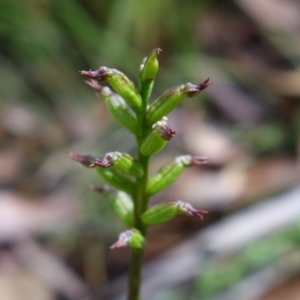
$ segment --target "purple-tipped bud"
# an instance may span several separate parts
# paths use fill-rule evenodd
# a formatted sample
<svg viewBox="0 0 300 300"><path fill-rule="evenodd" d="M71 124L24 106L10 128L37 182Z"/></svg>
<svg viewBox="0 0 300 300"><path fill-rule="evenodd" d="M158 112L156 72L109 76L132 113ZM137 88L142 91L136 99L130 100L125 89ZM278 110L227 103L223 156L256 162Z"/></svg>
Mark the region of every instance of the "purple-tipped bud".
<svg viewBox="0 0 300 300"><path fill-rule="evenodd" d="M172 219L178 215L183 214L193 217L199 217L203 220L203 214L208 213L202 210L198 210L194 208L188 203L184 202L180 200L169 200L149 208L142 216L142 220L145 225L156 225L168 221Z"/></svg>
<svg viewBox="0 0 300 300"><path fill-rule="evenodd" d="M141 177L143 174L143 170L139 163L131 156L129 154L116 151L117 152L110 152L106 154L103 158L98 158L93 162L90 165L90 167L94 167L97 166L103 168L108 168L112 166L114 166L124 173L137 177Z"/></svg>
<svg viewBox="0 0 300 300"><path fill-rule="evenodd" d="M154 129L160 130L161 136L164 140L168 141L173 137L174 137L176 132L173 130L171 128L167 123L167 117L164 117L162 121L154 124Z"/></svg>
<svg viewBox="0 0 300 300"><path fill-rule="evenodd" d="M207 211L195 209L192 205L186 202L184 202L180 200L169 200L168 202L172 204L179 209L180 212L188 216L195 217L199 217L202 219L203 219L203 215L208 213Z"/></svg>
<svg viewBox="0 0 300 300"><path fill-rule="evenodd" d="M124 74L116 69L112 69L102 66L98 70L94 71L80 71L81 75L97 80L102 81L107 81L120 96L130 105L137 108L141 107L142 103L141 97L138 91L132 81Z"/></svg>
<svg viewBox="0 0 300 300"><path fill-rule="evenodd" d="M147 116L148 124L152 124L158 121L164 116L168 115L172 110L176 108L182 99L186 97L193 97L197 95L204 89L210 85L209 78L203 82L197 85L191 83L187 83L180 86L174 87L170 89L165 92L157 99L151 104L147 112Z"/></svg>
<svg viewBox="0 0 300 300"><path fill-rule="evenodd" d="M108 79L109 73L109 68L103 66L98 69L99 70L91 71L93 70L86 71L82 70L81 72L80 70L80 74L84 76L89 77L89 78L101 81L106 81Z"/></svg>
<svg viewBox="0 0 300 300"><path fill-rule="evenodd" d="M119 248L124 247L128 245L132 247L133 248L142 248L144 244L145 240L141 233L136 229L133 229L122 232L119 236L118 241L113 244L110 248L111 249Z"/></svg>
<svg viewBox="0 0 300 300"><path fill-rule="evenodd" d="M67 155L73 160L80 163L85 166L88 167L95 161L95 157L91 155L82 155L77 153L71 152L67 152Z"/></svg>
<svg viewBox="0 0 300 300"><path fill-rule="evenodd" d="M205 157L196 156L186 155L180 155L182 156L178 156L174 158L175 163L182 165L184 167L201 165L206 164L209 162L209 159Z"/></svg>
<svg viewBox="0 0 300 300"><path fill-rule="evenodd" d="M210 78L207 78L206 80L197 85L192 84L190 83L186 83L186 84L182 86L182 92L188 97L193 97L197 95L203 90L212 84L212 83L209 82Z"/></svg>
<svg viewBox="0 0 300 300"><path fill-rule="evenodd" d="M206 158L198 157L194 157L190 155L182 155L175 158L171 163L167 164L160 169L152 178L150 178L147 184L147 189L146 191L148 195L152 195L161 191L167 187L175 181L180 175L186 167L199 165L206 164L209 160Z"/></svg>
<svg viewBox="0 0 300 300"><path fill-rule="evenodd" d="M113 162L114 162L110 154L106 154L103 158L98 158L92 162L89 166L90 167L95 167L97 166L103 168L107 168L113 166Z"/></svg>
<svg viewBox="0 0 300 300"><path fill-rule="evenodd" d="M175 135L175 131L171 129L171 128L167 123L167 117L163 117L160 121L156 122L152 127L153 128L147 137L146 137L141 146L141 153L146 156L149 156L154 154L160 151L160 150L164 148L168 141Z"/></svg>
<svg viewBox="0 0 300 300"><path fill-rule="evenodd" d="M122 247L126 247L128 244L132 236L132 230L128 230L121 233L118 238L118 241L114 243L114 244L110 246L110 249L120 248Z"/></svg>

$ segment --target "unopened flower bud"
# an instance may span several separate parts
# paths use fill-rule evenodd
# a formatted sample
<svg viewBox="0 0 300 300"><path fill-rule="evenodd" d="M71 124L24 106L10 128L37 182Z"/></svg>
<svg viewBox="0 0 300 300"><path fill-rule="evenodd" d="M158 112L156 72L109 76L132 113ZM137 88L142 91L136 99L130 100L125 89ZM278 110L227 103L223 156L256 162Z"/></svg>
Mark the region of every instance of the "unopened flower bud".
<svg viewBox="0 0 300 300"><path fill-rule="evenodd" d="M132 229L122 232L119 236L119 238L117 242L113 244L110 248L113 249L118 248L125 247L128 245L132 247L133 248L142 248L145 242L145 240L142 234L136 229Z"/></svg>
<svg viewBox="0 0 300 300"><path fill-rule="evenodd" d="M158 48L154 49L153 49L144 60L140 67L140 78L142 82L149 81L153 81L157 73L159 66L159 64L157 58L158 55L162 50Z"/></svg>
<svg viewBox="0 0 300 300"><path fill-rule="evenodd" d="M129 107L121 96L117 94L112 92L108 87L103 87L103 88L100 93L104 100L107 107L107 108L111 114L118 122L132 133L137 134L139 130L138 123L135 115L131 108Z"/></svg>
<svg viewBox="0 0 300 300"><path fill-rule="evenodd" d="M149 97L151 94L154 84L154 80L159 67L159 63L158 62L157 57L161 49L157 48L156 48L149 53L147 57L145 57L140 67L140 77L139 75L140 92L145 105L148 101Z"/></svg>
<svg viewBox="0 0 300 300"><path fill-rule="evenodd" d="M108 169L106 168L97 167L96 169L101 178L106 182L117 189L121 190L131 195L134 194L135 190L135 183L124 173L113 167Z"/></svg>
<svg viewBox="0 0 300 300"><path fill-rule="evenodd" d="M110 152L106 154L103 158L99 158L94 161L89 167L93 167L97 166L103 168L108 168L112 166L114 166L121 171L129 175L131 175L137 177L141 177L143 174L143 170L141 166L132 156L127 153L122 153L117 151L115 152Z"/></svg>
<svg viewBox="0 0 300 300"><path fill-rule="evenodd" d="M146 190L147 195L152 195L157 193L164 189L173 183L180 175L186 167L196 165L201 165L207 163L208 159L199 157L195 157L188 155L182 155L184 156L179 156L174 159L171 163L167 164L160 169L153 177L149 179Z"/></svg>
<svg viewBox="0 0 300 300"><path fill-rule="evenodd" d="M144 225L154 225L166 222L170 220L175 217L178 213L178 208L172 205L168 202L165 202L151 207L142 215L142 220Z"/></svg>
<svg viewBox="0 0 300 300"><path fill-rule="evenodd" d="M148 110L147 114L147 118L148 124L152 124L160 119L164 116L168 115L180 102L183 98L188 97L193 97L197 95L201 91L210 85L209 78L201 83L197 85L189 83L176 87L170 89L165 92L157 99L151 104Z"/></svg>
<svg viewBox="0 0 300 300"><path fill-rule="evenodd" d="M125 193L121 191L114 191L105 186L103 187L102 187L91 185L90 188L99 193L102 194L108 198L116 214L124 224L128 227L132 227L133 225L133 211L134 207L132 198L126 193Z"/></svg>
<svg viewBox="0 0 300 300"><path fill-rule="evenodd" d="M113 167L109 169L97 167L97 169L96 167L97 172L103 180L112 186L129 194L133 194L135 190L135 183L125 174L117 169ZM72 152L67 152L68 156L75 161L76 161L87 167L91 167L92 166L90 165L95 166L93 165L96 160L95 156L89 155L83 155Z"/></svg>
<svg viewBox="0 0 300 300"><path fill-rule="evenodd" d="M154 206L148 209L142 216L142 220L145 225L156 225L170 220L176 216L182 214L184 214L188 216L199 217L203 220L203 214L208 213L202 210L198 210L194 208L188 203L184 202L180 200L170 200L163 203Z"/></svg>
<svg viewBox="0 0 300 300"><path fill-rule="evenodd" d="M146 156L149 156L154 154L160 151L175 134L175 131L171 129L169 125L167 123L167 118L163 116L163 119L153 124L152 129L152 130L147 137L146 137L141 146L141 153Z"/></svg>
<svg viewBox="0 0 300 300"><path fill-rule="evenodd" d="M103 66L98 69L99 70L93 71L80 71L81 74L87 77L101 81L107 81L113 88L127 103L133 107L137 107L137 108L141 107L142 103L141 98L135 86L131 80L129 80L127 76L121 72L115 69L111 69Z"/></svg>

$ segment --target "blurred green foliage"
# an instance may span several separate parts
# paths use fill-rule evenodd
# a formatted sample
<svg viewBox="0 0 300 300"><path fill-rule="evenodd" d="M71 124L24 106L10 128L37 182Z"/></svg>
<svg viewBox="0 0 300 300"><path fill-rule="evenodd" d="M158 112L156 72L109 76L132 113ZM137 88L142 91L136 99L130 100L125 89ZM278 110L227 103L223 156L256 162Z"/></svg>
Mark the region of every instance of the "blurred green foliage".
<svg viewBox="0 0 300 300"><path fill-rule="evenodd" d="M246 247L238 253L226 259L222 262L211 263L210 266L205 266L205 272L200 275L196 281L196 288L198 291L197 295L201 295L201 299L212 299L213 295L230 287L236 284L245 277L254 272L266 266L274 264L285 259L288 254L290 258L292 253L294 253L294 264L300 266L300 255L297 249L299 247L300 241L299 233L300 223L297 222L288 228L257 241Z"/></svg>

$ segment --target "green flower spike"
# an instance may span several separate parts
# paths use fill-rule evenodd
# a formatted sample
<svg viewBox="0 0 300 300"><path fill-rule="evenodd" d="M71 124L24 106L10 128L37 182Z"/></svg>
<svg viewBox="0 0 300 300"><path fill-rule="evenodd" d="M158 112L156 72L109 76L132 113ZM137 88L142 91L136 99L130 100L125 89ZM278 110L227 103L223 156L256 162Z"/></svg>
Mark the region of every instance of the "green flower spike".
<svg viewBox="0 0 300 300"><path fill-rule="evenodd" d="M94 167L103 180L103 181L119 191L93 186L91 188L103 194L109 200L116 214L126 227L131 229L121 233L118 240L110 247L113 249L128 246L132 247L129 272L128 291L127 299L134 300L141 299L140 289L145 239L147 232L148 226L159 224L167 221L181 214L201 218L206 211L194 209L191 205L180 200L170 200L147 209L151 196L170 186L188 166L205 164L208 159L186 155L178 156L171 162L165 165L153 176L149 178L150 162L151 156L164 148L169 140L176 134L168 125L166 116L176 108L183 98L194 97L211 84L208 79L198 84L188 83L174 87L166 91L151 104L149 100L159 67L158 56L161 50L157 48L151 51L142 62L139 72L139 88L124 74L117 70L103 66L96 70L83 71L79 72L89 79L87 83L105 103L107 109L116 121L134 135L136 144L136 159L128 154L117 151L106 153L104 157L96 158L91 155L82 155L71 152L67 154L74 160L88 167ZM106 82L110 87L102 87L100 82Z"/></svg>
<svg viewBox="0 0 300 300"><path fill-rule="evenodd" d="M156 225L170 220L176 216L182 214L193 217L199 217L203 220L203 214L207 214L207 211L195 209L191 204L184 202L180 200L170 200L163 203L154 206L148 209L142 216L142 220L144 224L148 226L151 225Z"/></svg>
<svg viewBox="0 0 300 300"><path fill-rule="evenodd" d="M108 168L113 166L115 167L126 174L131 175L137 177L141 177L143 174L143 170L140 164L131 156L127 153L122 153L117 151L115 152L110 152L106 154L103 158L99 158L95 160L91 165L90 163L90 167L95 167L95 166L103 168Z"/></svg>
<svg viewBox="0 0 300 300"><path fill-rule="evenodd" d="M207 163L209 159L200 157L195 157L188 155L182 155L184 156L179 156L174 159L171 163L167 164L160 169L153 177L149 179L146 191L147 195L152 195L157 193L164 189L173 183L180 175L186 167L196 165L202 165Z"/></svg>
<svg viewBox="0 0 300 300"><path fill-rule="evenodd" d="M145 242L145 239L138 229L132 229L122 232L119 236L118 241L113 244L110 248L113 249L118 248L125 247L128 245L133 248L142 248Z"/></svg>
<svg viewBox="0 0 300 300"><path fill-rule="evenodd" d="M115 69L111 69L103 66L98 69L99 70L93 71L80 71L81 74L91 79L95 79L99 81L106 81L112 86L116 93L117 93L131 106L135 108L140 108L142 104L141 96L132 81L128 79L126 75L119 71Z"/></svg>
<svg viewBox="0 0 300 300"><path fill-rule="evenodd" d="M183 98L188 97L193 97L197 95L204 89L208 87L212 83L209 83L209 78L203 82L197 85L189 83L176 87L170 89L165 92L157 99L151 104L147 112L147 118L148 124L152 124L158 121L164 116L168 115L180 102Z"/></svg>
<svg viewBox="0 0 300 300"><path fill-rule="evenodd" d="M154 154L158 152L163 148L164 148L168 141L175 135L175 131L171 129L169 125L167 123L167 117L163 117L163 119L162 120L157 122L152 126L152 130L148 136L146 137L141 146L141 153L146 156L149 156Z"/></svg>

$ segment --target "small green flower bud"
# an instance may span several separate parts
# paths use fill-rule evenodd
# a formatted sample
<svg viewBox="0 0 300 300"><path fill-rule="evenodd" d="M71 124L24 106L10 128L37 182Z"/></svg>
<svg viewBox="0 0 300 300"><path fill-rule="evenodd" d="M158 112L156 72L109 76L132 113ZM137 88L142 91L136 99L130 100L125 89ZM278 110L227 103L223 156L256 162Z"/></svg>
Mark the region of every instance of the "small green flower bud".
<svg viewBox="0 0 300 300"><path fill-rule="evenodd" d="M132 229L133 233L131 239L130 238L129 245L133 248L139 248L139 249L143 248L144 244L145 244L145 240L144 236L140 233L140 231L136 229Z"/></svg>
<svg viewBox="0 0 300 300"><path fill-rule="evenodd" d="M122 222L128 227L132 227L133 225L133 212L134 206L132 198L126 193L125 193L121 191L113 191L106 187L102 187L91 185L90 188L97 192L106 196L109 200L115 212Z"/></svg>
<svg viewBox="0 0 300 300"><path fill-rule="evenodd" d="M154 80L159 67L159 63L158 62L157 57L161 49L158 48L153 50L149 53L147 57L145 57L140 67L140 74L139 79L140 89L140 93L144 102L144 105L146 105L151 94L154 84Z"/></svg>
<svg viewBox="0 0 300 300"><path fill-rule="evenodd" d="M142 216L142 220L145 225L156 225L170 220L176 216L182 214L189 216L195 217L199 217L203 220L203 214L208 213L202 210L198 210L194 208L188 203L184 202L180 200L170 200L163 203L154 206L148 209Z"/></svg>
<svg viewBox="0 0 300 300"><path fill-rule="evenodd" d="M138 108L142 106L142 101L139 93L132 81L128 79L126 75L119 71L115 69L111 69L103 66L98 69L99 70L93 71L80 71L81 74L87 77L101 81L107 81L113 88L127 103L133 107L137 107Z"/></svg>
<svg viewBox="0 0 300 300"><path fill-rule="evenodd" d="M124 192L118 191L118 192L109 194L108 197L112 205L114 210L117 215L123 222L127 227L132 227L133 225L133 211L134 207L133 202L130 196Z"/></svg>
<svg viewBox="0 0 300 300"><path fill-rule="evenodd" d="M167 118L165 117L160 121L156 122L152 127L152 130L147 137L146 137L141 146L141 153L146 156L149 156L154 154L160 151L166 144L175 134L175 130L174 132L167 123Z"/></svg>
<svg viewBox="0 0 300 300"><path fill-rule="evenodd" d="M153 81L157 73L159 66L159 64L157 58L158 55L162 50L158 48L157 48L155 49L154 49L149 53L147 57L145 57L140 67L140 78L141 82L152 81Z"/></svg>
<svg viewBox="0 0 300 300"><path fill-rule="evenodd" d="M165 92L157 99L151 104L147 112L147 120L148 124L152 124L158 121L164 116L168 115L180 102L183 98L188 97L193 97L197 95L201 91L210 85L209 78L201 83L196 85L189 83L176 87L170 89Z"/></svg>
<svg viewBox="0 0 300 300"><path fill-rule="evenodd" d="M115 152L110 152L106 154L103 158L99 158L94 161L90 166L90 167L99 166L97 167L107 168L113 166L114 166L121 171L127 174L137 177L141 177L143 174L143 169L139 163L130 155L127 153L122 153L117 151Z"/></svg>
<svg viewBox="0 0 300 300"><path fill-rule="evenodd" d="M138 229L132 229L122 232L119 236L118 241L113 244L110 248L112 249L124 247L128 245L132 247L133 248L142 248L145 242L145 239Z"/></svg>
<svg viewBox="0 0 300 300"><path fill-rule="evenodd" d="M131 133L136 134L138 133L139 129L138 123L135 115L132 110L126 103L123 99L122 97L117 94L112 92L108 87L103 87L103 88L100 93L101 95L104 99L106 105L109 111L116 120L123 126L131 132Z"/></svg>
<svg viewBox="0 0 300 300"><path fill-rule="evenodd" d="M166 222L166 221L170 220L175 217L178 213L178 208L168 202L164 202L164 203L159 204L152 207L147 210L142 216L142 220L145 226L146 225L154 225Z"/></svg>
<svg viewBox="0 0 300 300"><path fill-rule="evenodd" d="M172 162L162 167L148 182L146 190L147 195L152 195L157 193L164 189L173 183L180 175L183 171L185 167L196 165L201 165L207 163L207 159L199 157L193 157L189 155L182 155L184 156L179 156L175 158Z"/></svg>
<svg viewBox="0 0 300 300"><path fill-rule="evenodd" d="M133 195L135 191L135 183L125 174L114 167L108 169L99 167L96 168L97 172L103 180L112 186L127 193L131 195Z"/></svg>

